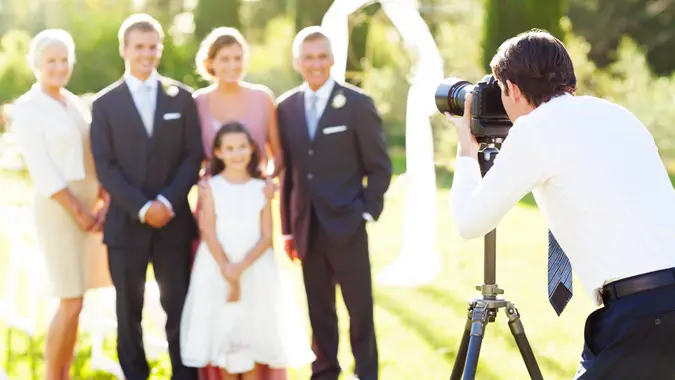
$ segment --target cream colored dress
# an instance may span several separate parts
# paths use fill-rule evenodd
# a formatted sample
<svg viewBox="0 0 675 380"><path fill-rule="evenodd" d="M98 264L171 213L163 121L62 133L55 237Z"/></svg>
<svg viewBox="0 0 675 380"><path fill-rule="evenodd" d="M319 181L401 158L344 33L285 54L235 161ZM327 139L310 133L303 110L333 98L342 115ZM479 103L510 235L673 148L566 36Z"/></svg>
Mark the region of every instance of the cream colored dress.
<svg viewBox="0 0 675 380"><path fill-rule="evenodd" d="M60 298L74 298L83 296L87 289L112 285L108 267L107 250L102 241L102 233L84 232L67 210L50 196L65 186L87 207L94 210L98 197L99 186L89 143L89 112L73 94L64 89L67 105L58 102L35 86L17 101L12 118L12 132L16 137L35 187L34 212L38 244L43 254L53 294Z"/></svg>

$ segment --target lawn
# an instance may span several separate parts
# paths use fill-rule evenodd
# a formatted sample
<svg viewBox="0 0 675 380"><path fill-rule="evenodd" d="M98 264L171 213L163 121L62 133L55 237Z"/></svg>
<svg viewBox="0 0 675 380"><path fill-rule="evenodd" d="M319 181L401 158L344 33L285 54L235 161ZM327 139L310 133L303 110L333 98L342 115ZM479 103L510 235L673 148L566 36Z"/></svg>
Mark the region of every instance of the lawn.
<svg viewBox="0 0 675 380"><path fill-rule="evenodd" d="M375 315L380 354L381 380L441 380L449 377L465 322L468 299L479 294L473 287L483 281L483 253L482 238L464 242L454 230L449 214L448 189L452 177L448 174L440 174L438 191L437 244L443 263L441 274L432 284L414 289L401 289L375 285ZM562 317L557 317L547 300L546 287L547 233L543 219L530 198L526 198L504 218L498 228L497 265L497 282L505 291L504 297L515 303L521 313L524 325L545 379L570 379L575 373L583 340L583 325L586 315L594 309L588 298L576 281L575 295ZM478 370L478 379L525 379L529 377L508 328L506 315L501 309L495 322L488 325ZM374 275L397 256L401 237L403 187L395 181L387 195L385 209L379 222L369 226ZM30 200L30 185L17 176L0 176L0 205ZM341 336L340 359L347 380L353 367L349 343L348 316L342 300L338 298ZM108 375L92 372L89 365L90 341L88 336L83 336L78 347L76 379L109 379ZM30 362L27 356L12 359L8 373L12 379L30 379ZM7 368L7 331L0 321L0 360L3 368ZM154 363L154 379L168 379L168 356L164 355L162 359ZM7 259L7 235L0 230L0 272L4 279ZM295 279L300 302L304 305L300 268L284 260L285 265ZM27 350L23 337L12 339L12 351L16 354ZM291 379L309 379L309 368L302 368L291 372ZM35 354L38 375L42 372L41 344ZM110 357L114 355L114 340L107 344ZM0 291L4 291L2 280Z"/></svg>

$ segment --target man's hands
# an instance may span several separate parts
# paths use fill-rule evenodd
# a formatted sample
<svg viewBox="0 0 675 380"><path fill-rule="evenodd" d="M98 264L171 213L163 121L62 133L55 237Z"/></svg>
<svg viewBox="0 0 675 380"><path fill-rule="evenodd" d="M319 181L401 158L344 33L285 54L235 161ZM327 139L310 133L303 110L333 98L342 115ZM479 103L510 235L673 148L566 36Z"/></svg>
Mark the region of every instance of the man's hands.
<svg viewBox="0 0 675 380"><path fill-rule="evenodd" d="M472 95L468 93L465 99L465 106L464 115L460 118L451 116L448 112L446 116L450 122L454 124L456 128L458 137L458 148L457 156L463 156L477 158L477 156L480 145L472 134L470 129L471 121L471 115Z"/></svg>
<svg viewBox="0 0 675 380"><path fill-rule="evenodd" d="M155 228L161 228L168 224L175 215L169 210L165 204L158 200L153 200L145 216L146 223Z"/></svg>

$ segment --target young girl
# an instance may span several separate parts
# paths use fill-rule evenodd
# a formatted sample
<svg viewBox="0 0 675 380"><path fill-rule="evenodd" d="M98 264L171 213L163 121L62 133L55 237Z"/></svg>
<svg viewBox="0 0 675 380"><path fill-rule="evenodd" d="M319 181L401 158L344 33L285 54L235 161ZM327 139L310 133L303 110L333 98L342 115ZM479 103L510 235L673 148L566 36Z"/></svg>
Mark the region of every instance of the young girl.
<svg viewBox="0 0 675 380"><path fill-rule="evenodd" d="M257 380L264 367L279 368L295 367L312 363L315 357L309 345L309 337L289 281L277 264L272 247L272 218L270 204L263 191L267 183L260 178L258 151L252 137L239 122L224 124L215 136L211 166L212 177L208 180L210 191L203 195L203 205L199 216L202 240L196 255L181 322L181 354L184 365L199 368L209 365L222 368L222 379Z"/></svg>

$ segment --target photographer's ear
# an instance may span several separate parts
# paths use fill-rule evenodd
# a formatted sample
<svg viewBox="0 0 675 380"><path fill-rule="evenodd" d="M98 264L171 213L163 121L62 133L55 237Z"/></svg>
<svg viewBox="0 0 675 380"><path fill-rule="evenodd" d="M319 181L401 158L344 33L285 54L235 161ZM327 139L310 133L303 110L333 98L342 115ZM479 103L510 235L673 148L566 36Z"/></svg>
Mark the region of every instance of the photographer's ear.
<svg viewBox="0 0 675 380"><path fill-rule="evenodd" d="M506 81L507 87L507 91L504 93L508 96L511 96L514 102L518 102L522 97L522 94L518 86L514 84L509 80Z"/></svg>

